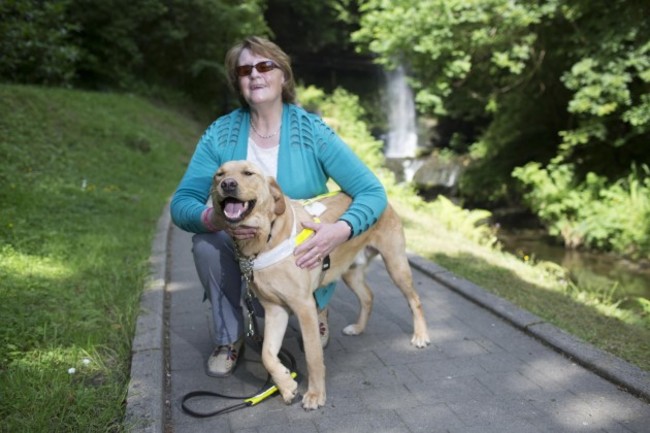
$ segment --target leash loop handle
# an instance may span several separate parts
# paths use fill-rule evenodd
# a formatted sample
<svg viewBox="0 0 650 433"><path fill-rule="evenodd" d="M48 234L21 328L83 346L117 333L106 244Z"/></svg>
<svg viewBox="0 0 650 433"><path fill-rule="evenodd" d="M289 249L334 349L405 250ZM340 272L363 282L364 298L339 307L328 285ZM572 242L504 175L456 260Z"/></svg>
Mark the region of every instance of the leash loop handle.
<svg viewBox="0 0 650 433"><path fill-rule="evenodd" d="M242 397L230 396L208 391L196 391L186 394L181 401L181 406L184 412L192 416L199 418L203 418L210 417L226 413L247 407L255 406L278 392L277 384L270 384L254 396L248 397ZM238 400L243 399L243 402L226 407L215 411L207 412L199 412L189 407L188 402L193 399L202 397L211 397ZM295 379L299 374L292 370L291 377Z"/></svg>
<svg viewBox="0 0 650 433"><path fill-rule="evenodd" d="M184 396L181 402L181 406L184 412L187 414L197 418L206 418L222 414L243 408L250 405L246 401L214 411L208 412L199 412L190 408L187 403L194 398L207 397L213 397L229 399L240 399L243 397L236 397L224 395L209 391L196 391L188 393Z"/></svg>

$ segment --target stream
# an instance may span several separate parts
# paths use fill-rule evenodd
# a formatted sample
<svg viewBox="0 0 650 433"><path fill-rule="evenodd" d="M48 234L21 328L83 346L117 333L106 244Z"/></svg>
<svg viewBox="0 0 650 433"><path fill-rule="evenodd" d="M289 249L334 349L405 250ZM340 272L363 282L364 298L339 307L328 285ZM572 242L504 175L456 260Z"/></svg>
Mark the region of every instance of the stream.
<svg viewBox="0 0 650 433"><path fill-rule="evenodd" d="M541 229L510 229L503 226L499 228L498 237L505 250L519 257L527 256L534 260L542 260L559 264L569 272L573 280L581 287L592 289L598 287L601 293L606 293L612 300L621 302L621 308L640 309L639 304L633 299L642 297L650 301L650 265L643 265L611 254L578 250L567 250L561 245L553 243Z"/></svg>

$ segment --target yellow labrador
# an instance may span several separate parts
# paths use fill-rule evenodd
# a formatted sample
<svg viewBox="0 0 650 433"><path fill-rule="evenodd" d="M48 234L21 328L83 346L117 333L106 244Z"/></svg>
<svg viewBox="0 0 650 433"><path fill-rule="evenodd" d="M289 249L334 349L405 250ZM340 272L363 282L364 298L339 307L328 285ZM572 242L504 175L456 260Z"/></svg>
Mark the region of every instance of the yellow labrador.
<svg viewBox="0 0 650 433"><path fill-rule="evenodd" d="M357 335L365 329L371 311L373 296L365 281L364 267L377 252L382 256L390 276L406 297L413 315L414 332L410 342L418 348L426 347L430 341L419 297L412 285L412 276L405 252L405 239L399 217L389 205L376 224L362 234L340 245L330 255L330 268L324 271L319 268L310 270L298 268L292 253L297 239L303 235L300 222L313 219L300 202L291 200L283 194L274 178L265 176L257 166L247 161L232 161L221 166L214 176L211 194L214 204L213 223L219 227L244 225L257 228L257 235L251 239L236 241L243 273L249 273L253 290L265 310L265 322L262 352L262 361L277 386L285 402L290 403L297 394L297 384L278 357L291 311L295 314L299 322L303 339L308 373L308 389L301 402L305 409L314 409L324 405L326 399L325 380L325 369L318 325L317 307L313 295L316 289L341 277L354 292L360 301L360 310L357 322L344 328L344 334ZM349 196L341 193L320 200L320 210L326 209L319 217L322 222L334 222L352 202ZM371 250L363 264L355 260L357 256Z"/></svg>

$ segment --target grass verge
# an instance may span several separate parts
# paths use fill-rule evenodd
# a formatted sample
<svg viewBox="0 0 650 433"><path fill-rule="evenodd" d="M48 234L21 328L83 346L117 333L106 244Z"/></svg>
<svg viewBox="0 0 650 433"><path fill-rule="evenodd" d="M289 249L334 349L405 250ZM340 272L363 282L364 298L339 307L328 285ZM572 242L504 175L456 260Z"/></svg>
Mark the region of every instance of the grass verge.
<svg viewBox="0 0 650 433"><path fill-rule="evenodd" d="M157 108L139 98L126 95L90 93L57 89L2 85L0 91L0 235L0 385L3 403L0 407L0 432L119 432L130 365L130 350L141 290L148 272L151 239L161 210L186 166L188 150L183 147L195 142L202 129L173 112Z"/></svg>

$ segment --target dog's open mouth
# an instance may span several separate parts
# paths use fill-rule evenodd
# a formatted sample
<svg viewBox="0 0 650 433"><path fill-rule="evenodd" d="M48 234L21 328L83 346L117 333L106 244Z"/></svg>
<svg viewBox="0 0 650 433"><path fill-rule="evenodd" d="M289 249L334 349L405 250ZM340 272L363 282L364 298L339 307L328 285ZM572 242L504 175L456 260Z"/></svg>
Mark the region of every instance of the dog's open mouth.
<svg viewBox="0 0 650 433"><path fill-rule="evenodd" d="M231 197L227 197L222 201L221 206L223 213L227 221L233 223L239 222L248 216L254 207L256 202L255 200L247 201L241 201Z"/></svg>

